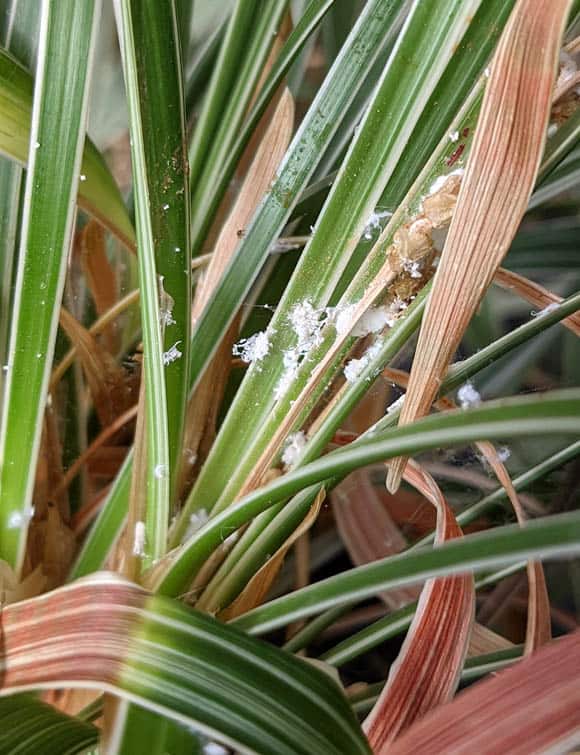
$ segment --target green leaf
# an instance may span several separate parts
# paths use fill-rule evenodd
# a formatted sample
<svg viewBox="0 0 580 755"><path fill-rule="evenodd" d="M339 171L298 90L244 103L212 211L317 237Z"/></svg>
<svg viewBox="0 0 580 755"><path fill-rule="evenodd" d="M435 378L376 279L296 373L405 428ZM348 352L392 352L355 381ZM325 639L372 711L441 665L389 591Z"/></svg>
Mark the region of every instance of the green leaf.
<svg viewBox="0 0 580 755"><path fill-rule="evenodd" d="M1 43L21 64L30 69L34 66L36 58L40 17L38 10L38 0L8 0L0 18L0 32Z"/></svg>
<svg viewBox="0 0 580 755"><path fill-rule="evenodd" d="M325 307L397 163L424 107L470 21L470 16L479 3L460 3L453 0L431 0L414 4L318 220L313 235L301 256L299 263L269 326L269 353L250 367L181 517L175 534L182 534L186 522L201 497L215 511L221 510L234 499L248 474L280 425L296 395L292 379L285 381L285 355L296 346L296 332L287 326L294 308L305 302L316 310ZM420 60L412 57L417 49L423 50Z"/></svg>
<svg viewBox="0 0 580 755"><path fill-rule="evenodd" d="M130 490L133 455L132 450L127 456L115 479L98 515L89 532L78 555L69 575L69 581L87 575L104 567L106 560L122 531L127 515Z"/></svg>
<svg viewBox="0 0 580 755"><path fill-rule="evenodd" d="M406 631L410 625L418 604L414 602L385 616L347 638L334 647L322 654L321 659L332 665L340 666L365 653L389 639ZM516 565L499 571L485 577L475 582L476 589L496 583L510 575L518 572L525 567L525 563L517 563ZM322 616L328 613L338 611L337 607L325 612Z"/></svg>
<svg viewBox="0 0 580 755"><path fill-rule="evenodd" d="M2 199L0 211L0 275L2 282L0 297L0 362L4 366L7 356L7 342L11 318L13 271L16 257L18 221L23 173L21 166L3 157L0 162L0 195ZM15 0L0 18L0 43L25 65L30 65L36 50L39 18L37 1ZM0 390L4 389L4 371L0 375Z"/></svg>
<svg viewBox="0 0 580 755"><path fill-rule="evenodd" d="M143 377L145 384L147 469L146 480L146 507L144 557L145 563L158 558L165 552L170 508L170 459L164 347L161 323L160 283L156 266L156 241L165 208L160 204L159 165L155 160L164 153L154 134L146 128L151 122L151 113L148 98L143 97L143 87L147 85L147 71L142 69L142 61L137 53L138 33L144 20L131 0L119 0L115 6L117 23L129 110L134 191L136 211L141 316L143 335L144 361ZM173 6L159 5L161 11L173 13ZM150 11L155 6L151 3L144 3L141 8ZM178 207L174 221L182 217ZM163 131L163 140L168 137Z"/></svg>
<svg viewBox="0 0 580 755"><path fill-rule="evenodd" d="M572 390L488 402L475 409L454 411L426 418L405 427L369 433L365 439L323 457L280 477L246 496L212 519L179 548L169 554L166 562L160 564L153 579L161 593L175 595L184 591L205 560L222 541L225 533L229 534L266 509L315 483L347 473L365 465L402 455L412 455L425 450L470 442L477 440L527 436L533 432L560 434L577 433L580 426L580 392Z"/></svg>
<svg viewBox="0 0 580 755"><path fill-rule="evenodd" d="M64 714L47 704L27 694L22 694L3 698L0 702L0 752L13 755L72 755L85 752L89 748L97 745L99 736L98 729L90 724L82 722Z"/></svg>
<svg viewBox="0 0 580 755"><path fill-rule="evenodd" d="M164 294L170 298L161 304L161 315L165 323L163 346L164 354L182 353L166 365L165 370L169 448L169 467L173 484L180 463L185 406L189 383L188 374L191 310L191 279L186 139L182 66L176 16L173 1L145 0L131 3L141 127L143 135L147 187L143 186L140 191L146 190L154 249L156 274L161 277ZM153 394L155 402L161 399L159 394Z"/></svg>
<svg viewBox="0 0 580 755"><path fill-rule="evenodd" d="M363 600L385 590L421 582L432 577L483 570L532 558L546 559L580 554L580 513L576 513L545 517L531 522L524 528L514 525L499 527L430 549L411 551L339 574L266 604L236 619L233 623L245 631L255 634L266 632L342 603Z"/></svg>
<svg viewBox="0 0 580 755"><path fill-rule="evenodd" d="M6 653L3 659L3 695L8 695L16 683L20 689L82 685L108 692L202 732L241 751L269 755L368 755L369 748L339 685L325 673L305 661L168 598L147 595L141 588L109 574L100 574L32 600L9 607L2 613ZM42 639L43 663L30 647L36 636ZM44 620L31 625L28 620L31 611Z"/></svg>
<svg viewBox="0 0 580 755"><path fill-rule="evenodd" d="M236 0L226 28L224 37L204 101L202 110L199 116L189 149L190 187L196 186L211 146L211 142L219 123L221 115L226 108L228 99L234 87L239 70L239 64L244 55L244 47L256 10L257 0Z"/></svg>
<svg viewBox="0 0 580 755"><path fill-rule="evenodd" d="M148 755L203 755L203 738L194 728L184 726L182 722L176 721L148 709L126 701L119 701L117 708L117 716L114 726L115 731L114 738L116 748L115 752L124 755L132 753L148 753ZM113 751L108 754L113 755Z"/></svg>
<svg viewBox="0 0 580 755"><path fill-rule="evenodd" d="M193 200L194 216L194 230L193 249L197 251L209 227L229 182L234 174L235 167L268 105L272 99L285 76L307 41L335 0L311 0L283 46L258 94L249 114L245 119L241 128L233 130L229 144L210 166L206 165L202 188L196 192Z"/></svg>
<svg viewBox="0 0 580 755"><path fill-rule="evenodd" d="M80 4L70 0L46 0L42 5L40 44L32 121L30 150L25 193L25 213L22 221L20 253L9 348L8 365L0 439L0 556L17 569L21 566L31 509L31 499L50 369L66 270L66 262L72 237L75 201L84 136L88 96L87 82L100 3L89 0Z"/></svg>
<svg viewBox="0 0 580 755"><path fill-rule="evenodd" d="M31 137L32 99L34 83L30 75L7 51L0 49L0 152L23 165L28 162ZM135 248L135 233L118 188L97 148L87 138L82 161L76 175L82 175L83 179L78 186L78 198L79 206L94 216L129 248ZM32 144L39 140L33 136L37 131L33 127Z"/></svg>
<svg viewBox="0 0 580 755"><path fill-rule="evenodd" d="M198 322L192 338L192 385L196 384L227 327L249 289L292 209L313 171L322 151L334 132L341 113L353 98L356 85L373 63L386 35L390 34L404 4L403 0L369 0L336 62L320 89L294 138L272 189L264 199L211 301Z"/></svg>

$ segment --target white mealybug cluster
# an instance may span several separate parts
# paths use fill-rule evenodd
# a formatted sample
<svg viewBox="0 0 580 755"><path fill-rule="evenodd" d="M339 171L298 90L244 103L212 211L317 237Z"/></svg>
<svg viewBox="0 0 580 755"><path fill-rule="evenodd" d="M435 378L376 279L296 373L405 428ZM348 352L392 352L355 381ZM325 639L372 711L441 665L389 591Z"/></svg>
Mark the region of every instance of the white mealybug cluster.
<svg viewBox="0 0 580 755"><path fill-rule="evenodd" d="M324 322L321 318L322 312L314 307L309 300L305 300L294 307L290 312L289 319L298 339L297 347L304 353L313 346L320 342L320 330Z"/></svg>
<svg viewBox="0 0 580 755"><path fill-rule="evenodd" d="M170 326L175 324L175 320L172 314L172 310L168 308L160 308L160 323L162 328Z"/></svg>
<svg viewBox="0 0 580 755"><path fill-rule="evenodd" d="M365 370L379 353L382 345L380 340L372 344L363 355L360 359L353 359L346 363L344 370L344 374L347 382L353 383L357 381Z"/></svg>
<svg viewBox="0 0 580 755"><path fill-rule="evenodd" d="M381 232L383 227L383 221L392 217L392 212L386 210L382 211L377 209L371 213L364 228L363 236L365 240L372 240L373 236Z"/></svg>
<svg viewBox="0 0 580 755"><path fill-rule="evenodd" d="M246 363L250 363L263 359L268 353L270 346L269 337L266 331L261 331L249 337L242 339L235 344L232 349L232 354Z"/></svg>
<svg viewBox="0 0 580 755"><path fill-rule="evenodd" d="M552 302L541 310L537 311L532 311L531 313L532 317L541 317L551 313L555 311L560 307L560 303L556 302Z"/></svg>
<svg viewBox="0 0 580 755"><path fill-rule="evenodd" d="M141 557L145 555L145 551L146 533L145 524L142 520L135 523L133 545L132 552L134 556Z"/></svg>
<svg viewBox="0 0 580 755"><path fill-rule="evenodd" d="M344 375L347 381L348 382L352 383L356 382L364 370L368 365L368 359L363 356L362 358L349 360L344 367Z"/></svg>
<svg viewBox="0 0 580 755"><path fill-rule="evenodd" d="M402 408L405 398L405 394L403 394L393 402L387 407L386 414L392 414Z"/></svg>
<svg viewBox="0 0 580 755"><path fill-rule="evenodd" d="M453 143L457 142L459 139L459 131L456 130L449 133L449 140Z"/></svg>
<svg viewBox="0 0 580 755"><path fill-rule="evenodd" d="M397 297L388 305L368 308L358 319L354 320L357 304L349 305L336 314L335 326L338 336L349 334L356 337L363 337L380 331L387 327L393 326L399 313L408 307L407 303Z"/></svg>
<svg viewBox="0 0 580 755"><path fill-rule="evenodd" d="M510 458L511 454L510 450L507 446L503 446L495 450L498 458L500 462L504 463Z"/></svg>
<svg viewBox="0 0 580 755"><path fill-rule="evenodd" d="M22 511L16 510L12 511L8 519L7 527L10 529L19 529L29 522L32 518L34 514L34 507L32 507L27 511Z"/></svg>
<svg viewBox="0 0 580 755"><path fill-rule="evenodd" d="M431 185L427 193L427 196L431 196L441 190L446 183L449 178L453 176L457 176L462 177L464 173L464 168L460 167L446 174L441 175L436 178Z"/></svg>
<svg viewBox="0 0 580 755"><path fill-rule="evenodd" d="M296 343L293 348L285 350L283 356L284 371L277 384L274 391L275 400L279 400L285 394L295 377L302 358L314 347L321 343L321 332L328 319L329 312L326 308L320 309L315 308L310 300L306 300L295 305L289 315L289 323L296 336Z"/></svg>
<svg viewBox="0 0 580 755"><path fill-rule="evenodd" d="M282 454L282 462L287 467L292 467L298 460L306 445L307 439L303 431L298 431L288 436L286 440Z"/></svg>
<svg viewBox="0 0 580 755"><path fill-rule="evenodd" d="M334 314L335 324L335 328L338 335L341 336L348 334L352 330L353 324L353 320L357 306L355 303L341 308L336 308Z"/></svg>
<svg viewBox="0 0 580 755"><path fill-rule="evenodd" d="M395 321L394 314L390 307L386 306L370 307L360 318L352 330L352 336L363 337L372 333L378 332L387 326L391 328Z"/></svg>
<svg viewBox="0 0 580 755"><path fill-rule="evenodd" d="M420 261L416 260L415 261L407 259L403 264L403 269L408 273L411 278L417 279L422 277L421 269L421 265Z"/></svg>
<svg viewBox="0 0 580 755"><path fill-rule="evenodd" d="M178 348L181 343L181 340L179 340L168 349L163 355L163 362L164 366L168 366L182 356L182 351Z"/></svg>
<svg viewBox="0 0 580 755"><path fill-rule="evenodd" d="M158 479L165 479L168 475L168 469L166 465L162 464L157 464L154 469L154 476Z"/></svg>
<svg viewBox="0 0 580 755"><path fill-rule="evenodd" d="M460 404L461 408L465 409L478 406L481 402L481 397L479 393L475 388L471 382L467 382L458 389L457 398Z"/></svg>
<svg viewBox="0 0 580 755"><path fill-rule="evenodd" d="M209 514L204 507L193 513L190 517L189 523L186 531L181 541L184 542L190 538L194 534L206 524L209 519Z"/></svg>
<svg viewBox="0 0 580 755"><path fill-rule="evenodd" d="M227 755L228 751L225 748L218 744L213 742L208 742L203 745L203 751L204 755Z"/></svg>

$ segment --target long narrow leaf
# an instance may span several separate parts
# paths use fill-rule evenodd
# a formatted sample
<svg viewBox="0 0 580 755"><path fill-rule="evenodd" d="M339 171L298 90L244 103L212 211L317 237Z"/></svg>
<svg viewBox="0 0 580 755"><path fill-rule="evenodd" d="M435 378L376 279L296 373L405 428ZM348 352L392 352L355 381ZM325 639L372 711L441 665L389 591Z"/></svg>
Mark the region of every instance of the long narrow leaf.
<svg viewBox="0 0 580 755"><path fill-rule="evenodd" d="M151 135L144 130L145 120L149 123L147 102L141 98L141 84L144 73L138 65L133 4L130 0L116 0L115 7L129 108L137 230L141 313L144 351L144 365L147 453L145 542L142 549L146 560L158 559L165 552L170 508L170 463L164 353L161 325L160 289L156 264L155 234L164 212L158 192L159 166L152 163L153 151L148 141Z"/></svg>
<svg viewBox="0 0 580 755"><path fill-rule="evenodd" d="M31 689L76 686L103 689L204 732L244 752L287 755L351 755L369 753L368 746L339 687L328 676L303 661L166 598L152 597L134 585L109 575L98 575L28 602L11 606L3 612L3 632L2 685L0 695ZM42 662L37 656L42 647Z"/></svg>
<svg viewBox="0 0 580 755"><path fill-rule="evenodd" d="M333 606L360 601L375 595L378 591L418 583L435 576L482 571L490 568L513 564L529 558L547 559L571 556L580 553L580 514L556 515L534 520L525 528L509 525L496 528L492 531L467 536L461 540L443 545L431 550L419 549L339 574L266 604L235 620L234 624L251 633L260 634L314 614Z"/></svg>
<svg viewBox="0 0 580 755"><path fill-rule="evenodd" d="M0 151L25 166L29 157L29 142L31 138L31 119L33 115L33 93L34 83L29 73L4 50L0 49L0 144ZM78 186L80 206L95 217L116 235L130 248L135 248L135 233L119 191L102 157L91 141L87 139L83 158L76 175L81 174L83 179ZM35 136L31 143L38 141Z"/></svg>
<svg viewBox="0 0 580 755"><path fill-rule="evenodd" d="M169 554L167 558L159 563L149 578L162 592L175 595L186 590L190 580L213 550L222 542L224 532L230 533L269 507L316 482L320 482L338 474L342 475L367 464L388 459L398 455L405 449L421 450L477 440L522 435L535 431L545 433L548 427L551 432L578 433L580 400L576 391L565 392L493 402L468 411L448 412L441 416L428 417L410 426L371 435L362 442L332 453L283 476L249 494L231 507L213 518L182 546Z"/></svg>
<svg viewBox="0 0 580 755"><path fill-rule="evenodd" d="M92 55L92 47L101 4L92 0L80 4L70 0L44 0L42 4L41 30L25 199L25 211L22 223L20 255L9 354L4 410L0 435L0 556L18 569L22 562L31 508L35 466L40 441L41 419L45 404L69 249L71 240L88 101L88 78Z"/></svg>
<svg viewBox="0 0 580 755"><path fill-rule="evenodd" d="M131 3L139 100L139 112L144 139L145 165L150 218L154 247L156 274L160 276L162 289L161 316L165 325L163 343L166 364L165 368L170 478L175 483L177 467L180 461L186 398L189 386L188 370L191 315L191 282L187 164L182 64L174 2L140 1ZM150 351L145 353L147 361L153 356ZM159 50L159 55L151 56L151 50ZM162 398L155 394L155 402Z"/></svg>
<svg viewBox="0 0 580 755"><path fill-rule="evenodd" d="M471 574L428 581L422 591L413 620L398 656L391 668L385 687L364 725L374 753L387 753L390 744L406 729L432 709L450 700L456 689L467 650L474 615L475 595ZM415 463L407 471L406 477L437 509L437 545L462 536L461 531L451 510L433 479Z"/></svg>
<svg viewBox="0 0 580 755"><path fill-rule="evenodd" d="M90 748L98 744L99 733L97 728L61 713L51 706L29 695L16 695L0 699L0 752L15 755L35 755L40 752L44 755L74 755L86 752Z"/></svg>
<svg viewBox="0 0 580 755"><path fill-rule="evenodd" d="M580 663L580 634L577 630L570 636L554 642L531 657L459 694L455 701L428 716L407 732L389 751L393 755L411 755L418 752L440 751L466 754L476 752L485 755L501 752L516 755L527 755L531 753L568 752L577 743L580 732L580 686L577 670Z"/></svg>
<svg viewBox="0 0 580 755"><path fill-rule="evenodd" d="M420 333L408 391L400 420L403 424L427 412L438 390L438 384L469 322L507 251L527 206L540 163L551 105L554 73L570 0L518 1L496 52L473 145L448 235ZM405 459L391 463L388 481L389 489L396 490Z"/></svg>

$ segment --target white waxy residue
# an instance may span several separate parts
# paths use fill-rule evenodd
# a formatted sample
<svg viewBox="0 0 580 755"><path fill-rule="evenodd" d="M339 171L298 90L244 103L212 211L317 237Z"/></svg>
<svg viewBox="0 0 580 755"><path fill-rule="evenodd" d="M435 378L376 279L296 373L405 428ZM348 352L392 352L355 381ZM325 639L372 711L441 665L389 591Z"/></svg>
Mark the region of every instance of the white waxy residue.
<svg viewBox="0 0 580 755"><path fill-rule="evenodd" d="M195 512L191 515L187 529L182 539L182 543L186 541L206 524L209 519L209 515L206 509L202 508Z"/></svg>
<svg viewBox="0 0 580 755"><path fill-rule="evenodd" d="M353 383L357 381L365 370L379 353L382 345L380 340L372 344L363 355L360 359L353 359L346 363L344 369L344 374L347 382Z"/></svg>
<svg viewBox="0 0 580 755"><path fill-rule="evenodd" d="M225 748L218 744L213 742L208 742L203 745L203 751L204 755L227 755L228 751Z"/></svg>
<svg viewBox="0 0 580 755"><path fill-rule="evenodd" d="M403 264L403 268L411 277L416 279L421 278L422 275L420 269L421 266L419 261L405 260Z"/></svg>
<svg viewBox="0 0 580 755"><path fill-rule="evenodd" d="M145 523L142 521L137 521L135 525L134 534L133 547L132 552L134 556L141 557L145 555L145 548L146 536Z"/></svg>
<svg viewBox="0 0 580 755"><path fill-rule="evenodd" d="M534 317L541 317L551 313L555 311L560 307L560 303L556 302L552 302L541 310L537 311L532 311L531 314Z"/></svg>
<svg viewBox="0 0 580 755"><path fill-rule="evenodd" d="M376 210L371 213L368 219L363 234L364 240L372 240L373 236L378 234L382 231L383 225L383 221L391 217L392 216L392 212L384 210L385 211Z"/></svg>
<svg viewBox="0 0 580 755"><path fill-rule="evenodd" d="M386 414L391 414L397 411L402 408L405 398L405 394L403 394L393 402L387 407Z"/></svg>
<svg viewBox="0 0 580 755"><path fill-rule="evenodd" d="M168 366L182 356L182 352L178 347L182 340L179 340L168 349L163 355L163 362L164 366Z"/></svg>
<svg viewBox="0 0 580 755"><path fill-rule="evenodd" d="M457 176L461 177L464 173L464 168L458 168L448 173L438 176L433 182L429 188L427 195L431 196L441 190L447 181L449 177L453 176Z"/></svg>
<svg viewBox="0 0 580 755"><path fill-rule="evenodd" d="M459 388L457 394L457 398L460 404L461 408L465 409L478 406L481 402L481 397L479 393L475 388L472 383L468 382Z"/></svg>
<svg viewBox="0 0 580 755"><path fill-rule="evenodd" d="M167 465L161 464L157 464L154 469L154 476L158 479L165 479L168 475L168 470Z"/></svg>
<svg viewBox="0 0 580 755"><path fill-rule="evenodd" d="M239 357L244 363L250 363L263 359L268 353L270 345L268 335L265 331L261 331L247 338L242 339L233 346L232 352L234 356Z"/></svg>
<svg viewBox="0 0 580 755"><path fill-rule="evenodd" d="M301 430L288 436L285 443L281 458L286 467L290 467L294 465L299 458L307 443L307 439L305 435Z"/></svg>
<svg viewBox="0 0 580 755"><path fill-rule="evenodd" d="M308 299L295 305L289 315L289 322L296 336L296 343L293 348L285 350L283 356L284 371L274 390L275 399L279 400L286 392L294 380L301 360L311 349L321 343L321 332L327 320L328 314L327 309L316 309Z"/></svg>

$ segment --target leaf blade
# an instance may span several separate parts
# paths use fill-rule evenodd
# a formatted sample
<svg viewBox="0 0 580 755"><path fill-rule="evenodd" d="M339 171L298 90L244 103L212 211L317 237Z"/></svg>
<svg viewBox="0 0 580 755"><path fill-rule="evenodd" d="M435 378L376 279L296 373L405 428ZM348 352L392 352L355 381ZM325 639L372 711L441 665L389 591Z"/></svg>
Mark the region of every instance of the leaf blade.
<svg viewBox="0 0 580 755"><path fill-rule="evenodd" d="M519 0L508 22L496 51L473 144L448 234L421 329L406 399L400 418L401 425L426 414L438 390L438 384L470 320L508 249L528 204L542 156L551 104L554 72L570 0L532 4L525 0ZM396 491L405 460L391 462L387 486L392 492Z"/></svg>
<svg viewBox="0 0 580 755"><path fill-rule="evenodd" d="M28 168L25 193L25 212L22 223L21 248L11 335L4 411L0 433L0 454L2 458L0 477L0 554L14 566L19 567L23 559L27 525L30 517L34 470L40 439L41 418L47 398L47 390L63 287L67 255L72 235L75 198L81 158L88 101L87 77L89 73L100 2L96 0L81 4L44 0L42 7L41 36ZM64 133L60 130L61 118L70 125Z"/></svg>

